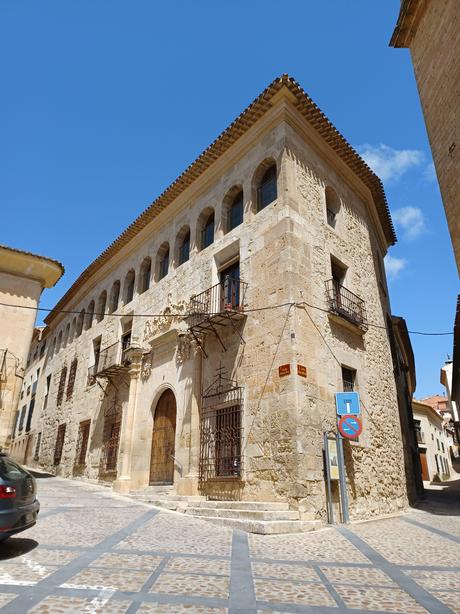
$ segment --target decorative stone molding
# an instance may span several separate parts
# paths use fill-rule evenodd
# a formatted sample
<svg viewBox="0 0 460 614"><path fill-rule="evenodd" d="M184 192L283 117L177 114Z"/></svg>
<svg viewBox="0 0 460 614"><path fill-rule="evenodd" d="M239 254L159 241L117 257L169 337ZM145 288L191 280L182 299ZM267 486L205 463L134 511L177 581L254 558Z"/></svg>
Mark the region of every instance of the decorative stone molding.
<svg viewBox="0 0 460 614"><path fill-rule="evenodd" d="M151 374L152 370L153 362L153 351L149 351L144 353L142 358L141 369L141 376L144 381L149 378Z"/></svg>
<svg viewBox="0 0 460 614"><path fill-rule="evenodd" d="M183 322L181 318L170 317L170 314L181 314L186 315L188 303L185 301L181 301L176 304L171 304L165 308L162 315L153 318L145 323L143 341L150 344L155 338L165 333L174 328L178 328Z"/></svg>
<svg viewBox="0 0 460 614"><path fill-rule="evenodd" d="M191 334L188 332L179 331L177 341L176 360L176 364L182 364L191 358L196 348L196 345Z"/></svg>

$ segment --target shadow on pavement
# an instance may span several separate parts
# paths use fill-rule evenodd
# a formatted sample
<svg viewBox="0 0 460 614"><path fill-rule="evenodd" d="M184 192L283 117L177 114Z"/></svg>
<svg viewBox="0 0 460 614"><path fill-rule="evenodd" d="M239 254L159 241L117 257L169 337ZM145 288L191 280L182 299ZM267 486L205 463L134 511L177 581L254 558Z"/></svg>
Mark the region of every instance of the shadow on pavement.
<svg viewBox="0 0 460 614"><path fill-rule="evenodd" d="M425 488L425 499L414 504L414 508L428 511L433 514L455 516L460 516L460 476L459 478L430 485L429 487Z"/></svg>
<svg viewBox="0 0 460 614"><path fill-rule="evenodd" d="M38 546L38 542L34 540L20 537L11 537L0 544L0 560L6 560L10 559L26 554L34 549Z"/></svg>

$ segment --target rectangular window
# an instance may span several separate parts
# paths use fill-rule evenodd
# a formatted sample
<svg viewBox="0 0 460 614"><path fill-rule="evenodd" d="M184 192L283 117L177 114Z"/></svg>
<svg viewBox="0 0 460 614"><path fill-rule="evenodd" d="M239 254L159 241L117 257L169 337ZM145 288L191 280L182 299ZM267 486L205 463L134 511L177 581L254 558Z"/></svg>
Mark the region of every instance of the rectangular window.
<svg viewBox="0 0 460 614"><path fill-rule="evenodd" d="M40 449L42 434L43 433L39 432L37 438L36 447L35 445L34 459L35 461L39 461Z"/></svg>
<svg viewBox="0 0 460 614"><path fill-rule="evenodd" d="M32 398L29 405L29 409L27 418L26 427L25 431L28 432L30 431L34 408L35 402L35 398Z"/></svg>
<svg viewBox="0 0 460 614"><path fill-rule="evenodd" d="M88 420L80 423L79 428L75 461L75 466L82 467L86 465L86 457L89 438L91 420Z"/></svg>
<svg viewBox="0 0 460 614"><path fill-rule="evenodd" d="M57 406L61 406L63 398L65 389L65 386L67 374L67 366L64 366L61 371L57 395Z"/></svg>
<svg viewBox="0 0 460 614"><path fill-rule="evenodd" d="M221 309L222 311L234 309L238 308L240 301L240 264L238 260L232 264L219 272L219 274L221 285L221 300L222 304Z"/></svg>
<svg viewBox="0 0 460 614"><path fill-rule="evenodd" d="M45 392L43 408L45 409L47 406L49 395L51 384L51 374L47 376L46 381Z"/></svg>
<svg viewBox="0 0 460 614"><path fill-rule="evenodd" d="M354 391L355 387L356 371L347 367L342 366L342 387L344 392L349 392Z"/></svg>
<svg viewBox="0 0 460 614"><path fill-rule="evenodd" d="M57 433L54 452L54 464L59 465L61 461L64 443L65 438L66 424L61 424L58 428Z"/></svg>
<svg viewBox="0 0 460 614"><path fill-rule="evenodd" d="M66 400L70 400L72 398L74 387L75 382L78 363L78 359L74 358L71 364L70 368L68 381L66 395Z"/></svg>
<svg viewBox="0 0 460 614"><path fill-rule="evenodd" d="M27 407L25 404L21 409L21 411L19 421L18 431L22 431L24 426L24 422L27 409Z"/></svg>

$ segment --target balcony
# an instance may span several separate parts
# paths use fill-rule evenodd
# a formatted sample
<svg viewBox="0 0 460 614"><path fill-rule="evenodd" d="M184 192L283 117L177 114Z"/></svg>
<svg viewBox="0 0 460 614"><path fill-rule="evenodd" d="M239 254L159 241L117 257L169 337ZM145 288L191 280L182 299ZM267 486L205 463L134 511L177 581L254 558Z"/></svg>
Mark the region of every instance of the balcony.
<svg viewBox="0 0 460 614"><path fill-rule="evenodd" d="M352 329L361 333L366 332L368 328L366 311L365 307L365 303L362 299L340 284L335 279L331 279L326 282L326 289L328 301L328 306L330 314L333 318L337 318L338 322L350 324Z"/></svg>
<svg viewBox="0 0 460 614"><path fill-rule="evenodd" d="M216 331L216 327L224 326L244 317L245 292L246 294L247 284L239 279L234 279L227 276L224 281L214 285L198 295L192 296L190 300L189 313L187 317L187 323L192 332L197 333L202 333L211 330Z"/></svg>
<svg viewBox="0 0 460 614"><path fill-rule="evenodd" d="M88 384L94 383L97 377L107 378L111 378L121 374L126 373L129 366L129 362L126 357L126 351L129 347L129 343L126 343L123 339L101 350L95 364L88 369Z"/></svg>
<svg viewBox="0 0 460 614"><path fill-rule="evenodd" d="M415 431L417 444L418 443L421 444L426 444L424 433L421 431L416 429Z"/></svg>

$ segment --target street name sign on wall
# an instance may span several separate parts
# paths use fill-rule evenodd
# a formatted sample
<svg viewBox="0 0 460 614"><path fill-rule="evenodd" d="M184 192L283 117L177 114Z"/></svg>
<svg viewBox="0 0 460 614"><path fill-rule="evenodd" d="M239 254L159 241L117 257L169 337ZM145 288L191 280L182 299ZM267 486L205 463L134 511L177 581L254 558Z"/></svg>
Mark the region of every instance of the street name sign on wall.
<svg viewBox="0 0 460 614"><path fill-rule="evenodd" d="M362 431L362 424L361 420L358 416L354 415L345 415L340 418L338 425L339 430L342 436L348 439L353 439L358 438Z"/></svg>
<svg viewBox="0 0 460 614"><path fill-rule="evenodd" d="M361 412L359 394L356 392L337 392L335 396L336 396L336 411L339 416L354 415L360 415Z"/></svg>

